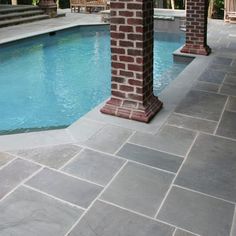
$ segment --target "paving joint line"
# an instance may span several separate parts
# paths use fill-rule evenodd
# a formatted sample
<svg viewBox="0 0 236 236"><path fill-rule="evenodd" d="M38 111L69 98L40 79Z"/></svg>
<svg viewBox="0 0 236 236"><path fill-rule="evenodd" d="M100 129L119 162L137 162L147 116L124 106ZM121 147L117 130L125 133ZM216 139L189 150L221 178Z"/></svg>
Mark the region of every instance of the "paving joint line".
<svg viewBox="0 0 236 236"><path fill-rule="evenodd" d="M197 132L195 137L192 142L186 154L184 159L179 168L170 185L169 188L166 193L165 196L162 201L159 207L156 212L155 216L153 217L157 218L158 215L168 196L173 186L175 181L183 166L190 152L196 141L198 136L199 136L199 132Z"/></svg>

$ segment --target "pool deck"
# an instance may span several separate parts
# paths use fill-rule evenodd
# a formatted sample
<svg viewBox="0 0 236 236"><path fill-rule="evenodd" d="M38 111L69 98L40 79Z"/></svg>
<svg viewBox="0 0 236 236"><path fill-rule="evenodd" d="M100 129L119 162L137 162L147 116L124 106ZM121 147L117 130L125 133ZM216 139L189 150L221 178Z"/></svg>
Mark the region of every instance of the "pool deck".
<svg viewBox="0 0 236 236"><path fill-rule="evenodd" d="M0 236L65 236L180 236L236 236L236 214L235 210L236 198L236 25L225 24L221 21L210 21L208 39L213 52L209 57L199 56L159 95L164 104L164 108L150 123L146 124L104 115L99 112L100 105L66 129L22 134L0 136ZM61 27L88 22L95 24L100 22L100 15L70 14L68 18L47 20L36 23L0 29L0 42L12 41L16 37L55 30Z"/></svg>

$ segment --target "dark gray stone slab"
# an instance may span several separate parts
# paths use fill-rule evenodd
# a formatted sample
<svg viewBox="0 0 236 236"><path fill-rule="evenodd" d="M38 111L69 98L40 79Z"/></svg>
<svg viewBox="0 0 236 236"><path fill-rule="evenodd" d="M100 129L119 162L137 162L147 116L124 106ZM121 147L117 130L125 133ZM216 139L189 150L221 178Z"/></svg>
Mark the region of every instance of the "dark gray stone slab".
<svg viewBox="0 0 236 236"><path fill-rule="evenodd" d="M66 166L64 167L63 171L84 179L94 182L101 185L106 185L111 179L114 175L121 167L124 163L126 161L116 158L112 156L86 149L79 154L78 157L71 162Z"/></svg>
<svg viewBox="0 0 236 236"><path fill-rule="evenodd" d="M42 147L31 149L21 150L11 151L11 153L13 153L17 155L27 159L32 160L41 164L48 166L52 168L59 168L63 165L79 152L81 149L80 147L73 145L67 144L65 145L59 145L46 147Z"/></svg>
<svg viewBox="0 0 236 236"><path fill-rule="evenodd" d="M231 64L233 60L231 58L223 57L215 57L212 61L213 64L226 65L231 65Z"/></svg>
<svg viewBox="0 0 236 236"><path fill-rule="evenodd" d="M235 207L234 219L233 220L231 232L231 236L235 236L236 234L236 209Z"/></svg>
<svg viewBox="0 0 236 236"><path fill-rule="evenodd" d="M226 110L232 111L236 111L236 97L229 97L228 104L227 102Z"/></svg>
<svg viewBox="0 0 236 236"><path fill-rule="evenodd" d="M229 140L213 136L201 134L197 139L175 182L175 184L179 185L199 191L207 194L225 199L231 201L236 202L236 142Z"/></svg>
<svg viewBox="0 0 236 236"><path fill-rule="evenodd" d="M30 162L19 159L17 159L5 167L0 170L0 199L3 197L14 188L40 168L41 167L37 165Z"/></svg>
<svg viewBox="0 0 236 236"><path fill-rule="evenodd" d="M91 202L95 199L102 189L101 187L69 176L63 174L49 169L44 169L25 184L35 188L61 199L67 201L85 208L89 206Z"/></svg>
<svg viewBox="0 0 236 236"><path fill-rule="evenodd" d="M223 115L216 133L217 133L217 135L223 136L231 138L236 139L236 112L225 111L223 114Z"/></svg>
<svg viewBox="0 0 236 236"><path fill-rule="evenodd" d="M85 145L91 148L113 154L127 139L132 133L132 131L131 130L115 126L109 125L107 125L94 135L85 142Z"/></svg>
<svg viewBox="0 0 236 236"><path fill-rule="evenodd" d="M14 156L10 155L6 153L0 152L0 167L4 165L10 161L14 159Z"/></svg>
<svg viewBox="0 0 236 236"><path fill-rule="evenodd" d="M219 84L212 83L208 83L200 81L196 82L194 86L191 88L195 90L200 90L210 92L216 92L214 93L218 92L218 90L220 86Z"/></svg>
<svg viewBox="0 0 236 236"><path fill-rule="evenodd" d="M232 96L236 96L236 83L235 85L233 84L223 84L223 85L220 90L220 93L223 94Z"/></svg>
<svg viewBox="0 0 236 236"><path fill-rule="evenodd" d="M130 212L99 201L94 204L94 205L82 219L79 223L72 231L68 236L130 236L172 236L174 228L168 225L152 220Z"/></svg>
<svg viewBox="0 0 236 236"><path fill-rule="evenodd" d="M208 69L220 71L228 73L234 73L236 72L236 68L233 66L225 65L211 64L208 68Z"/></svg>
<svg viewBox="0 0 236 236"><path fill-rule="evenodd" d="M197 236L193 234L179 229L177 229L177 230L173 236Z"/></svg>
<svg viewBox="0 0 236 236"><path fill-rule="evenodd" d="M196 133L192 131L187 130L171 126L163 126L165 127L156 134L158 135L154 135L137 132L130 140L130 142L136 144L141 145L152 148L162 151L175 154L176 155L184 156L187 152L195 137Z"/></svg>
<svg viewBox="0 0 236 236"><path fill-rule="evenodd" d="M222 95L204 92L202 91L191 90L186 96L180 104L176 109L176 112L184 114L198 118L208 119L209 120L218 121L222 112L224 106L226 101L227 97Z"/></svg>
<svg viewBox="0 0 236 236"><path fill-rule="evenodd" d="M18 189L2 202L0 206L0 236L8 236L12 235L17 236L64 236L65 234L75 222L82 214L82 210L63 203L46 196L40 193L36 192L24 187L21 187Z"/></svg>
<svg viewBox="0 0 236 236"><path fill-rule="evenodd" d="M150 149L132 144L126 143L118 153L117 155L125 158L129 160L132 160L138 162L155 167L169 171L173 172L177 172L184 158L177 156Z"/></svg>
<svg viewBox="0 0 236 236"><path fill-rule="evenodd" d="M230 236L230 232L233 214L234 212L234 204L233 204L213 198L194 192L175 187L173 187L168 196L161 210L158 215L157 219L173 224L179 227L190 231L196 234L207 236Z"/></svg>
<svg viewBox="0 0 236 236"><path fill-rule="evenodd" d="M168 124L177 126L180 128L184 128L191 129L208 133L213 133L216 127L217 123L218 122L212 121L204 120L196 118L184 116L179 114L173 114L168 118L167 123Z"/></svg>
<svg viewBox="0 0 236 236"><path fill-rule="evenodd" d="M101 198L105 200L135 211L151 216L154 216L164 197L170 185L174 175L170 174L147 167L133 163L128 163L111 184L106 191L102 194Z"/></svg>
<svg viewBox="0 0 236 236"><path fill-rule="evenodd" d="M219 71L208 69L206 69L201 75L198 79L200 81L210 82L212 83L221 84L224 79L224 78L226 74L226 72Z"/></svg>
<svg viewBox="0 0 236 236"><path fill-rule="evenodd" d="M234 76L231 74L227 74L225 79L224 82L224 83L228 84L232 84L236 85L236 73Z"/></svg>

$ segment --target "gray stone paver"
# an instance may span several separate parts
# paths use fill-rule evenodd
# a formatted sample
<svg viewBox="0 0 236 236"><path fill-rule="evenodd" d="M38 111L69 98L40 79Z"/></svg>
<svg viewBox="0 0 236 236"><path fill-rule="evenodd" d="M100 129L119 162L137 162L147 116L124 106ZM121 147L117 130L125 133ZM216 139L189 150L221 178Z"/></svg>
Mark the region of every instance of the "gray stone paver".
<svg viewBox="0 0 236 236"><path fill-rule="evenodd" d="M97 235L106 236L143 236L172 236L174 228L168 225L154 221L124 210L118 208L99 201L98 200L85 216L79 223L72 231L68 236L93 236Z"/></svg>
<svg viewBox="0 0 236 236"><path fill-rule="evenodd" d="M116 179L112 182L106 191L102 194L101 199L108 201L121 206L153 217L161 203L174 177L174 175L157 170L144 166L139 165L134 163L128 163L125 167L119 174Z"/></svg>
<svg viewBox="0 0 236 236"><path fill-rule="evenodd" d="M82 151L75 159L63 168L63 171L76 176L93 182L104 186L108 183L125 162L124 160L119 159L112 156L86 149L86 150Z"/></svg>
<svg viewBox="0 0 236 236"><path fill-rule="evenodd" d="M164 126L164 128L155 135L153 135L137 132L130 140L131 143L140 145L166 152L171 153L182 156L185 156L194 139L196 135L197 134L193 131L188 130L171 126Z"/></svg>
<svg viewBox="0 0 236 236"><path fill-rule="evenodd" d="M38 173L38 174L25 183L28 185L39 190L61 199L72 203L84 208L87 208L90 204L98 195L102 190L103 188L99 186L74 178L52 170L44 169Z"/></svg>
<svg viewBox="0 0 236 236"><path fill-rule="evenodd" d="M184 128L191 129L208 133L213 133L216 127L217 123L218 122L212 121L204 120L192 117L189 117L178 114L172 114L167 121L167 124L174 125L180 128Z"/></svg>
<svg viewBox="0 0 236 236"><path fill-rule="evenodd" d="M53 199L40 193L36 192L24 187L21 187L18 189L0 204L0 235L3 236L43 236L53 236L55 235L60 236L64 236L69 229L81 215L83 211L79 209L63 203Z"/></svg>
<svg viewBox="0 0 236 236"><path fill-rule="evenodd" d="M230 236L231 224L234 212L234 205L230 203L226 202L197 193L175 187L173 187L164 204L157 218L166 222L173 224L191 231L197 234L209 236Z"/></svg>
<svg viewBox="0 0 236 236"><path fill-rule="evenodd" d="M201 91L191 90L187 95L185 98L176 109L175 111L178 113L187 115L192 116L196 118L209 119L207 120L218 121L219 119L225 104L227 97L222 95L205 92Z"/></svg>
<svg viewBox="0 0 236 236"><path fill-rule="evenodd" d="M68 144L66 145L59 145L46 147L42 147L30 149L20 150L10 151L10 153L12 153L20 157L34 161L52 168L56 168L57 169L59 168L67 162L73 157L77 154L78 154L81 149L80 147L74 145Z"/></svg>
<svg viewBox="0 0 236 236"><path fill-rule="evenodd" d="M0 236L55 235L64 236L83 212L65 201L76 204L81 199L87 199L86 207L94 200L96 200L83 217L79 224L75 226L70 235L92 236L96 235L109 236L173 236L174 227L159 222L152 217L165 196L167 189L171 188L159 212L159 217L181 229L177 229L174 236L193 236L183 230L204 236L229 236L235 205L215 198L216 197L235 202L235 162L233 145L228 146L228 142L234 142L235 134L234 116L235 108L236 49L235 38L228 34L236 35L236 25L223 25L221 21L210 21L208 40L214 52L208 57L197 58L185 70L184 76L177 79L160 95L166 108L148 125L99 114L99 106L87 116L66 129L24 134L0 136L0 177L0 193L15 190L0 202ZM0 43L81 24L100 24L100 14L72 14L68 13L67 17L0 29ZM78 179L63 173L63 171L105 186L112 196L108 200L113 202L116 206L97 200L101 195L87 193L80 198ZM187 154L196 134L202 137L202 132L212 134L213 143L206 140L199 146L198 138L175 181L185 180L178 183L191 189L189 191L169 184L175 175L146 166L148 165L176 173L183 158ZM60 168L69 162L59 173L54 170L47 170L51 174L45 174L45 170L29 181L36 191L20 185L41 167L30 162L31 160L53 168ZM109 153L96 158L91 156L79 157L80 148L73 143L96 150ZM168 117L192 86L195 94L189 103L189 95L183 100L181 114L173 113L167 121ZM122 160L112 155L121 148L118 155L131 161L130 165L138 168L127 171L126 167L119 172ZM21 157L8 164L14 157L3 152L10 150ZM130 143L125 143L132 133L131 129L136 131ZM214 132L217 122L219 126L216 134L226 138L216 138ZM222 117L219 122L227 98L229 98ZM235 217L231 236L235 234ZM231 114L233 118L229 118L226 114ZM128 184L133 188L124 188ZM123 170L126 175L122 180ZM157 131L165 122L165 126ZM146 218L142 214L151 215ZM132 161L141 163L135 165ZM86 198L93 195L90 199Z"/></svg>
<svg viewBox="0 0 236 236"><path fill-rule="evenodd" d="M147 165L165 170L172 172L177 172L183 160L183 158L181 157L158 151L143 147L138 146L133 144L127 143L127 144L123 146L121 150L117 153L117 155L127 159L131 160Z"/></svg>
<svg viewBox="0 0 236 236"><path fill-rule="evenodd" d="M19 159L16 159L8 165L1 169L0 170L0 199L2 198L14 188L29 177L36 171L40 169L40 166L30 162Z"/></svg>
<svg viewBox="0 0 236 236"><path fill-rule="evenodd" d="M236 112L226 111L223 114L223 115L216 133L221 136L224 136L230 138L236 139Z"/></svg>

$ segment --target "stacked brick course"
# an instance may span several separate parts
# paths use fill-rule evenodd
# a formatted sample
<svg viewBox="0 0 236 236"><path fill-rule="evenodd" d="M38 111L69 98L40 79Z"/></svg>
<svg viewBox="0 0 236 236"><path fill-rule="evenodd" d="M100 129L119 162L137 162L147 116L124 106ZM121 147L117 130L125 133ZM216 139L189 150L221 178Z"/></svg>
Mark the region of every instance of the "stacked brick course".
<svg viewBox="0 0 236 236"><path fill-rule="evenodd" d="M149 122L154 115L161 109L162 103L153 94L153 0L111 0L111 44L112 74L111 97L110 99L101 110L103 113L140 121L145 122Z"/></svg>
<svg viewBox="0 0 236 236"><path fill-rule="evenodd" d="M181 52L186 53L196 54L203 55L208 55L211 51L209 47L208 45L207 47L207 13L208 9L207 4L207 0L188 0L187 2L186 17L186 43L184 47L182 48Z"/></svg>

